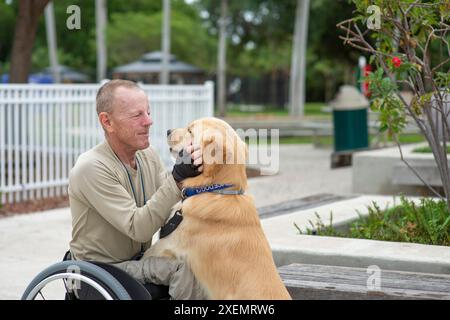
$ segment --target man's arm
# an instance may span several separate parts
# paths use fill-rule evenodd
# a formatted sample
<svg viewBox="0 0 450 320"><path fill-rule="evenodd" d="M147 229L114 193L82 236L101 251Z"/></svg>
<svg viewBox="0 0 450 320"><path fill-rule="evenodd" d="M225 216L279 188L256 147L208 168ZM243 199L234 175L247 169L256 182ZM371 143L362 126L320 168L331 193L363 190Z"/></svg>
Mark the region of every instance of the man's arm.
<svg viewBox="0 0 450 320"><path fill-rule="evenodd" d="M146 204L140 208L137 207L134 200L127 191L120 183L112 170L108 168L99 161L81 163L71 174L70 179L70 189L71 195L94 209L118 230L138 242L148 242L156 231L160 228L169 216L171 207L181 199L181 195L175 182L172 176L168 176L164 179L156 192Z"/></svg>

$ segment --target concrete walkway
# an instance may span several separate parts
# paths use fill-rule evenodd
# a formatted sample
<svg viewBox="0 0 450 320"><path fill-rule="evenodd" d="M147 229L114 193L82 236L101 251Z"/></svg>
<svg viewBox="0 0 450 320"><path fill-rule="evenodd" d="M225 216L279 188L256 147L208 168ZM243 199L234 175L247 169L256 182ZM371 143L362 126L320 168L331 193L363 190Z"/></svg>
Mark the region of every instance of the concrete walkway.
<svg viewBox="0 0 450 320"><path fill-rule="evenodd" d="M25 288L34 277L41 271L52 264L61 260L63 255L68 248L71 235L71 221L69 209L65 208L45 212L22 215L5 218L0 218L0 299L19 299ZM287 145L280 147L280 171L278 175L254 178L249 180L249 193L254 195L257 208L293 199L301 198L322 193L329 193L342 195L351 194L351 168L330 169L330 149L315 149L310 145Z"/></svg>
<svg viewBox="0 0 450 320"><path fill-rule="evenodd" d="M316 149L312 145L307 144L303 145L280 145L280 164L279 174L272 176L265 176L254 178L249 180L249 193L254 195L257 207L265 206L293 199L306 197L322 193L328 193L342 195L349 195L352 191L351 180L352 172L351 167L347 167L334 169L330 168L331 149Z"/></svg>

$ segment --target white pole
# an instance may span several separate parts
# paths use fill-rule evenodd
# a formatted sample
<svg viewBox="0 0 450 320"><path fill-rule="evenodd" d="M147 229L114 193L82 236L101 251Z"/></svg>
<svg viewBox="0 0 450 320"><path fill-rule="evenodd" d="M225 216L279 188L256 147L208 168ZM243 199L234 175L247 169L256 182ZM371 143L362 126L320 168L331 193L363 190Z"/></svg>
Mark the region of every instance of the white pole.
<svg viewBox="0 0 450 320"><path fill-rule="evenodd" d="M20 181L21 186L25 186L27 183L27 142L27 132L28 128L26 125L26 118L29 114L29 103L27 102L20 106L21 111L20 116L21 139L20 143L21 159L20 159L22 170L21 174ZM21 192L21 200L24 201L28 200L26 187ZM29 98L30 91L25 89L22 95Z"/></svg>
<svg viewBox="0 0 450 320"><path fill-rule="evenodd" d="M43 131L42 127L43 123L43 103L39 103L38 105L35 105L36 111L36 118L37 120L35 126L35 134L34 138L36 151L35 155L36 161L36 176L35 181L38 186L42 181L42 174L43 166L41 161L43 156ZM43 192L40 187L36 192L36 198L38 199L42 198ZM37 97L42 99L43 95L43 90L36 89L36 93Z"/></svg>
<svg viewBox="0 0 450 320"><path fill-rule="evenodd" d="M8 168L7 169L8 174L7 175L7 187L11 187L14 185L13 176L13 133L12 129L13 125L13 118L12 116L15 105L14 103L9 103L11 104L6 105L7 114L7 118L6 120L8 124L7 127L7 140L6 145L7 149L6 151ZM8 195L8 202L11 203L13 202L11 191ZM13 89L8 90L8 94L9 98L12 98Z"/></svg>
<svg viewBox="0 0 450 320"><path fill-rule="evenodd" d="M294 36L294 40L292 54L290 88L290 115L299 116L304 114L305 93L306 65L307 43L309 9L309 0L297 0L296 18Z"/></svg>
<svg viewBox="0 0 450 320"><path fill-rule="evenodd" d="M20 186L19 173L20 158L19 157L20 146L19 135L19 129L20 125L19 122L20 102L19 93L20 89L16 89L18 90L14 90L15 94L16 101L13 105L14 109L13 114L14 132L13 136L14 158L14 179L13 186ZM14 192L14 196L15 202L20 202L19 198L20 194L19 192Z"/></svg>
<svg viewBox="0 0 450 320"><path fill-rule="evenodd" d="M49 181L48 176L48 137L48 131L49 125L48 127L49 111L49 102L44 102L42 106L42 163L42 178L41 182L47 186L43 190L43 197L48 198L48 184L45 184ZM48 101L48 89L43 91L43 95Z"/></svg>
<svg viewBox="0 0 450 320"><path fill-rule="evenodd" d="M226 24L228 8L228 0L221 0L221 14L219 22L219 39L218 62L218 71L217 75L218 91L218 108L220 116L225 116L226 110Z"/></svg>
<svg viewBox="0 0 450 320"><path fill-rule="evenodd" d="M33 185L35 181L34 174L35 172L34 157L37 152L36 148L35 139L36 134L35 133L35 123L40 120L36 120L36 103L30 103L29 106L28 128L29 132L29 151L28 155L29 159L28 158L29 168L29 177L28 181L30 185ZM31 90L31 98L34 100L36 96L36 91L33 87ZM30 193L30 199L33 200L35 199L35 190L30 190L29 195Z"/></svg>
<svg viewBox="0 0 450 320"><path fill-rule="evenodd" d="M163 0L163 15L162 38L162 61L160 79L160 84L166 85L170 83L169 73L170 59L170 23L171 25L170 18L170 0Z"/></svg>
<svg viewBox="0 0 450 320"><path fill-rule="evenodd" d="M6 112L7 108L5 103L0 102L0 193L1 191L0 198L0 204L4 204L6 201L6 197L4 189L6 189L6 156L5 158L6 150L6 143L5 139L6 135ZM6 91L5 89L0 91L0 101L2 101L5 95Z"/></svg>
<svg viewBox="0 0 450 320"><path fill-rule="evenodd" d="M49 59L53 77L54 83L61 83L61 76L59 70L57 52L57 45L55 27L54 10L53 1L50 1L47 5L45 9L45 20L46 26L47 42L49 55Z"/></svg>
<svg viewBox="0 0 450 320"><path fill-rule="evenodd" d="M107 55L105 42L106 16L106 4L105 0L95 0L96 16L96 32L97 54L97 82L101 82L102 80L106 78L106 67Z"/></svg>

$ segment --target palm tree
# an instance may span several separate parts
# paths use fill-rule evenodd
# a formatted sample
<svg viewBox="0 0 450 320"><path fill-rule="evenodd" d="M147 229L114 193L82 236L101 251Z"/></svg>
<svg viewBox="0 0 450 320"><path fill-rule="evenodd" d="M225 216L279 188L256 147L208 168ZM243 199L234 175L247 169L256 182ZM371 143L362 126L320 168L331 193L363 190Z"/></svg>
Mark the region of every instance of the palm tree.
<svg viewBox="0 0 450 320"><path fill-rule="evenodd" d="M304 114L305 92L306 66L307 43L309 8L310 0L297 0L297 4L293 46L292 53L291 71L290 94L290 115L299 116Z"/></svg>
<svg viewBox="0 0 450 320"><path fill-rule="evenodd" d="M59 83L61 82L59 69L58 66L57 47L55 27L55 23L53 2L51 0L47 5L45 9L45 18L47 38L47 42L49 54L49 59L53 77L54 83Z"/></svg>
<svg viewBox="0 0 450 320"><path fill-rule="evenodd" d="M169 64L170 66L170 10L171 12L170 5L170 0L163 0L163 11L162 46L162 53L163 51L162 60L162 66L160 78L160 84L170 84Z"/></svg>
<svg viewBox="0 0 450 320"><path fill-rule="evenodd" d="M217 98L219 114L221 117L225 116L226 110L226 31L227 23L226 23L228 12L228 0L221 0L221 13L219 23L219 40L218 61L217 84L218 100Z"/></svg>
<svg viewBox="0 0 450 320"><path fill-rule="evenodd" d="M95 0L96 24L96 33L97 55L97 81L99 82L106 78L107 56L105 41L105 33L107 17L106 14L106 0Z"/></svg>

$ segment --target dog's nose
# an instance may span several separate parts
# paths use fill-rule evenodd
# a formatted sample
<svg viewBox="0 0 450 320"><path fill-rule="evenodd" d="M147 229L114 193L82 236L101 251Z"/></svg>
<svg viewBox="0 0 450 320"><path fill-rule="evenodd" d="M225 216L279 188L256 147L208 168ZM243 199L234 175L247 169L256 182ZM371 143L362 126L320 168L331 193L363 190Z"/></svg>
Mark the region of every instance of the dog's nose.
<svg viewBox="0 0 450 320"><path fill-rule="evenodd" d="M168 129L167 132L167 136L169 136L171 134L172 130L170 129Z"/></svg>

